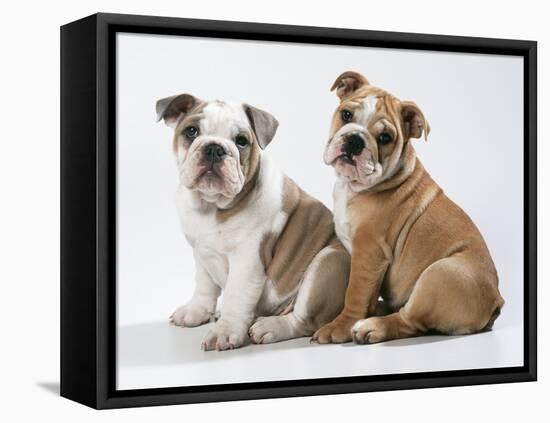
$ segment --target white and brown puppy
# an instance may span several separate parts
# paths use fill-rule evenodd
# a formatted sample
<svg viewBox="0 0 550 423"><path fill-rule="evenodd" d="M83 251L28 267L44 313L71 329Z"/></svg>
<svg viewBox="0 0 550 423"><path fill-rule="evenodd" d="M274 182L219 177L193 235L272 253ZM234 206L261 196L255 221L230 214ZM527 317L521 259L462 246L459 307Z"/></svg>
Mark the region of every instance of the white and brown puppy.
<svg viewBox="0 0 550 423"><path fill-rule="evenodd" d="M414 102L401 101L384 90L371 86L365 77L355 72L344 72L332 85L341 101L333 117L330 138L324 154L325 163L334 167L338 178L334 188L335 225L338 236L352 256L351 273L343 310L337 318L316 332L313 337L320 343L355 341L359 343L373 343L435 331L445 334L468 334L490 328L504 303L499 293L497 273L483 238L474 224L461 208L451 201L431 178L418 160L410 139L428 135L429 127L422 112Z"/></svg>
<svg viewBox="0 0 550 423"><path fill-rule="evenodd" d="M334 318L342 308L349 273L350 257L336 236L331 212L318 201L305 193L289 178L279 171L262 151L274 137L278 123L271 114L246 104L233 104L219 101L205 102L187 93L160 100L156 104L158 118L174 129L173 148L177 163L180 183L176 196L177 206L185 236L193 248L196 267L196 286L194 294L187 304L177 309L171 317L172 322L179 326L193 327L210 321L215 312L218 297L223 289L223 298L219 318L204 339L201 348L222 350L239 347L250 337L254 343L268 343L312 334L320 327Z"/></svg>

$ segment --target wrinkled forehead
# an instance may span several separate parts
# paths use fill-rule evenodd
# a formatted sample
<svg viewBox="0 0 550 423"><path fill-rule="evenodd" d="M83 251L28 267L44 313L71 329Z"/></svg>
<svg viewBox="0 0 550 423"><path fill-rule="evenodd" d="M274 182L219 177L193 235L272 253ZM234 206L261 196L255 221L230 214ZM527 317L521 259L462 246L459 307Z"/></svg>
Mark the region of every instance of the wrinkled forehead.
<svg viewBox="0 0 550 423"><path fill-rule="evenodd" d="M346 101L342 103L340 109L349 109L353 110L356 122L366 124L371 121L374 116L379 110L379 100L377 96L373 94L364 97Z"/></svg>
<svg viewBox="0 0 550 423"><path fill-rule="evenodd" d="M368 86L359 90L353 95L345 99L341 102L340 109L352 108L355 110L355 114L358 120L366 122L370 121L373 117L378 116L385 115L385 117L390 117L395 116L395 111L399 104L399 100L384 90L372 86Z"/></svg>
<svg viewBox="0 0 550 423"><path fill-rule="evenodd" d="M232 103L220 101L211 101L202 110L202 116L200 120L200 130L202 135L214 135L222 137L231 138L241 131L248 131L250 126L249 121L241 104Z"/></svg>

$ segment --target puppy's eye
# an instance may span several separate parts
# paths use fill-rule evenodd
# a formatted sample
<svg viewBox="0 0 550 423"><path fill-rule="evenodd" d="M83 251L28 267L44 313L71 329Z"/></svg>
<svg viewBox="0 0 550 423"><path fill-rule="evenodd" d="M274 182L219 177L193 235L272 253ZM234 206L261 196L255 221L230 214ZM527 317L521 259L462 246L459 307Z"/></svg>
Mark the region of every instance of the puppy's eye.
<svg viewBox="0 0 550 423"><path fill-rule="evenodd" d="M238 147L243 148L247 146L248 144L248 140L244 135L240 135L236 137L235 142Z"/></svg>
<svg viewBox="0 0 550 423"><path fill-rule="evenodd" d="M383 132L379 134L378 138L378 142L383 145L390 143L392 140L392 135L387 132Z"/></svg>
<svg viewBox="0 0 550 423"><path fill-rule="evenodd" d="M341 113L342 120L345 122L349 122L351 121L353 117L353 113L351 111L347 110L343 110Z"/></svg>
<svg viewBox="0 0 550 423"><path fill-rule="evenodd" d="M198 128L194 126L188 126L190 127L186 127L183 132L189 139L193 139L197 137L199 132Z"/></svg>

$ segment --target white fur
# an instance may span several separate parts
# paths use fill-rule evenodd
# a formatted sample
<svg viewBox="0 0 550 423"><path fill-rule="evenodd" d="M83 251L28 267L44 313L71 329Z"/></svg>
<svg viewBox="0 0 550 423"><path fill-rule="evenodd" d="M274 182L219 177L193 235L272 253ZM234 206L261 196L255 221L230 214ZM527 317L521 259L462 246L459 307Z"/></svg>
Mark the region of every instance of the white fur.
<svg viewBox="0 0 550 423"><path fill-rule="evenodd" d="M357 332L365 322L366 319L361 319L354 323L354 325L352 327L351 331L353 332Z"/></svg>
<svg viewBox="0 0 550 423"><path fill-rule="evenodd" d="M348 217L347 208L348 201L353 197L354 193L349 188L348 182L342 178L338 178L334 185L333 196L333 211L334 215L335 231L338 237L350 255L352 251L351 228Z"/></svg>
<svg viewBox="0 0 550 423"><path fill-rule="evenodd" d="M225 291L221 310L221 317L206 337L203 343L205 349L224 349L240 346L243 342L254 316L255 310L265 286L268 282L260 255L260 246L263 236L268 233L280 234L288 218L282 211L282 197L283 175L266 156L262 155L258 183L259 190L254 200L240 213L223 222L216 221L216 204L206 202L195 192L181 185L177 193L177 205L183 231L194 249L198 269L207 269L206 273L198 270L196 279L197 287L195 293L186 308L202 307L213 313L212 304L214 304L221 288Z"/></svg>
<svg viewBox="0 0 550 423"><path fill-rule="evenodd" d="M361 116L359 116L359 122L370 122L376 111L376 106L378 99L375 95L369 95L361 102L361 106L359 110L360 110Z"/></svg>
<svg viewBox="0 0 550 423"><path fill-rule="evenodd" d="M214 101L209 103L203 110L204 117L200 123L200 133L207 135L215 135L219 137L223 137L229 139L233 139L238 133L239 129L247 129L249 126L248 119L241 104L225 102ZM230 126L227 122L231 122Z"/></svg>

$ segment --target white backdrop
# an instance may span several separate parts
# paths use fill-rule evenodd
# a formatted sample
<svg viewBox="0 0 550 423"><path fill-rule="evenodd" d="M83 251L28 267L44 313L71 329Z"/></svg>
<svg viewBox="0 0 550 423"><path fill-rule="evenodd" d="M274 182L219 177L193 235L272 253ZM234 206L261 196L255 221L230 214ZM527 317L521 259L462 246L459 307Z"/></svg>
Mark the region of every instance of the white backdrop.
<svg viewBox="0 0 550 423"><path fill-rule="evenodd" d="M496 419L537 421L547 413L546 399L549 386L550 368L543 359L550 346L547 328L550 321L549 291L546 283L539 284L539 330L540 382L301 398L194 405L97 412L57 397L59 378L59 53L59 25L99 11L323 26L539 40L539 214L539 279L545 282L550 275L548 262L550 227L543 219L550 214L550 168L545 164L550 155L548 123L543 118L550 113L550 56L548 48L550 38L544 4L534 0L516 2L464 0L459 3L397 0L367 3L362 0L349 0L339 8L332 2L302 2L279 0L276 7L266 9L265 3L249 0L187 2L131 0L86 0L78 2L61 0L56 2L25 1L7 3L3 11L7 18L0 29L2 42L1 114L3 118L3 153L0 159L0 180L4 208L0 209L3 259L0 271L4 294L0 297L0 322L4 342L0 354L3 379L0 390L4 403L0 414L3 419L16 422L42 419L50 415L59 420L135 422L186 420L224 420L281 422L281 409L295 420L335 421L360 418L387 419L389 410L394 421L422 419L427 422L458 422ZM37 100L33 109L28 108L30 98ZM32 128L41 128L31 136L27 135ZM420 405L429 401L429 409Z"/></svg>

